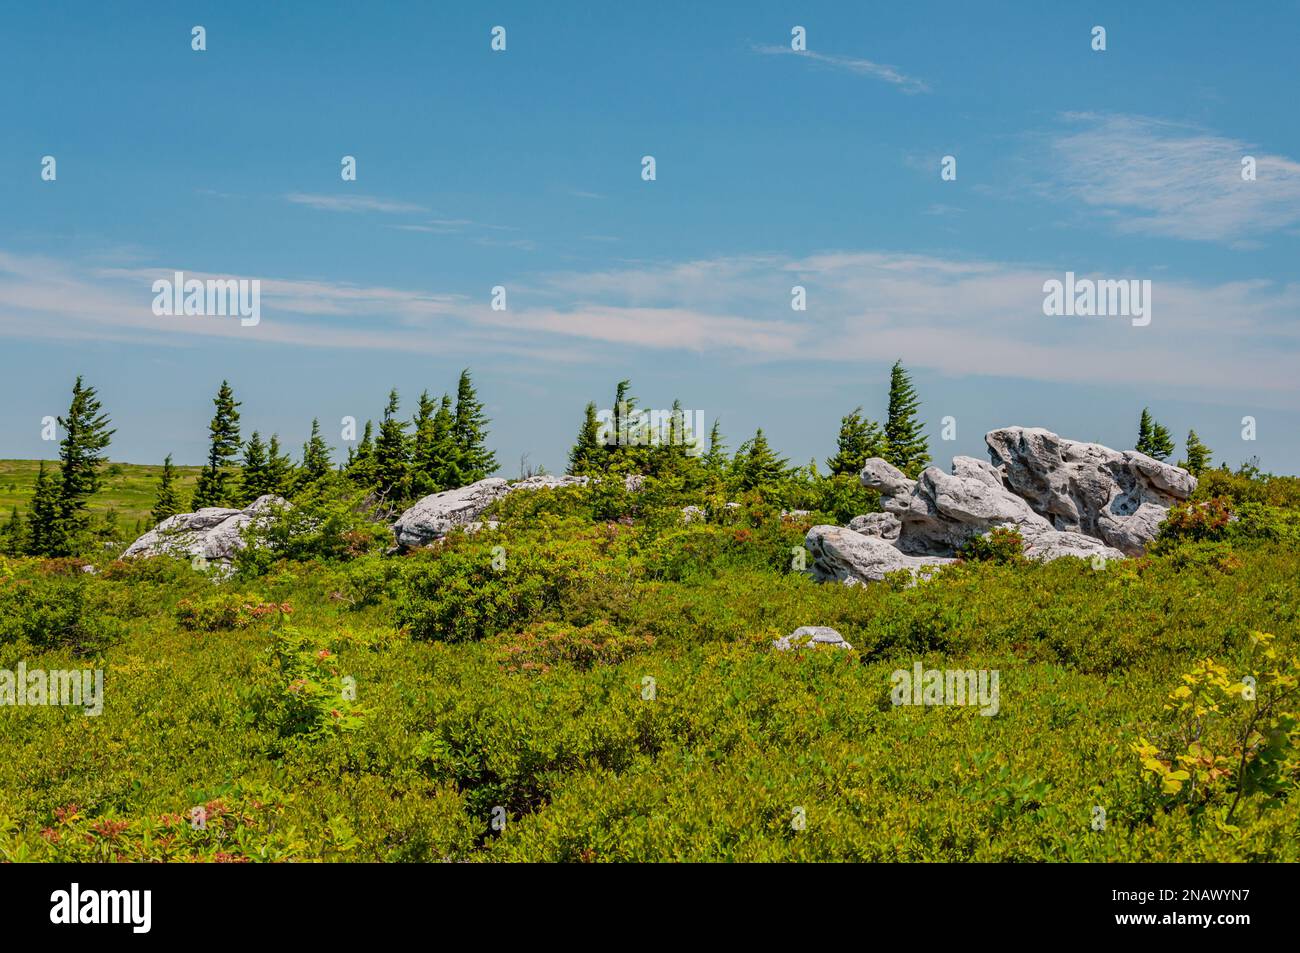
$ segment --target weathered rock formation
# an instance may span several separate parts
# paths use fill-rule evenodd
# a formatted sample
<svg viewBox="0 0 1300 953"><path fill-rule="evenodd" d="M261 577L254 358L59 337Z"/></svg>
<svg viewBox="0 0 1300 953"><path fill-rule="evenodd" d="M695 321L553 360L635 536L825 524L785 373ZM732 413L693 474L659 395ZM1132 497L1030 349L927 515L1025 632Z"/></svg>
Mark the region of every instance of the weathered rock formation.
<svg viewBox="0 0 1300 953"><path fill-rule="evenodd" d="M403 513L392 527L399 547L410 548L428 545L444 537L455 527L478 523L478 517L494 503L511 493L522 490L555 489L586 485L589 479L584 476L538 475L511 484L505 478L491 477L463 487L426 496ZM645 477L629 474L623 479L628 492L634 492L642 486Z"/></svg>
<svg viewBox="0 0 1300 953"><path fill-rule="evenodd" d="M122 559L161 555L169 555L213 561L230 561L244 545L244 529L255 521L260 524L272 518L271 511L291 505L283 498L272 495L264 495L242 510L238 509L211 507L170 517L132 543L122 554Z"/></svg>
<svg viewBox="0 0 1300 953"><path fill-rule="evenodd" d="M1069 440L1041 428L1008 427L986 434L991 459L1008 489L1023 498L1057 530L1083 533L1097 538L1129 555L1140 555L1153 537L1171 505L1190 498L1198 482L1189 472L1134 451L1116 451L1101 445Z"/></svg>
<svg viewBox="0 0 1300 953"><path fill-rule="evenodd" d="M962 456L954 458L951 474L930 466L914 481L881 458L868 460L860 476L863 485L879 492L884 512L855 517L848 527L815 526L804 540L814 559L811 571L815 578L873 582L895 568L918 569L951 561L964 542L998 527L1015 528L1025 540L1024 554L1030 559L1049 560L1069 556L1108 561L1143 553L1171 505L1192 495L1197 481L1188 472L1133 451L1122 451L1066 439L1040 428L1009 427L986 434L992 463Z"/></svg>
<svg viewBox="0 0 1300 953"><path fill-rule="evenodd" d="M805 545L813 557L809 571L817 581L839 581L852 584L883 580L888 573L904 569L910 571L914 577L925 570L953 562L952 558L934 556L928 557L905 554L891 542L877 537L867 536L844 527L820 525L811 528L805 539Z"/></svg>

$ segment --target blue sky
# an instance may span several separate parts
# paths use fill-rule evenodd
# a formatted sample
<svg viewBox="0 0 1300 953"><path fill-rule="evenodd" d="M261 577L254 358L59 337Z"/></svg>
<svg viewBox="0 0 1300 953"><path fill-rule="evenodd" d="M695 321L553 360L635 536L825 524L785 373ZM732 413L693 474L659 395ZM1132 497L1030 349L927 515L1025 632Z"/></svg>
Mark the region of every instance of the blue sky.
<svg viewBox="0 0 1300 953"><path fill-rule="evenodd" d="M1230 464L1255 455L1274 472L1300 471L1300 278L1300 125L1295 121L1297 5L850 3L277 4L228 2L137 7L95 3L22 4L7 12L0 52L6 90L0 185L0 457L53 457L39 421L64 409L77 372L97 386L116 423L115 460L200 462L213 392L228 377L242 402L243 423L298 447L316 416L341 454L340 417L379 417L389 387L398 387L409 412L420 389L451 390L461 367L473 368L506 476L522 454L560 470L588 399L604 407L623 376L647 407L683 406L719 419L733 449L759 425L793 462L830 455L840 416L858 406L882 415L889 365L898 357L914 372L936 459L984 453L982 433L1005 424L1043 425L1064 435L1130 448L1144 404L1181 439L1190 425ZM261 280L262 321L153 315L152 280L175 271ZM1152 281L1152 322L1043 315L1042 283L1065 274ZM808 311L791 311L792 285L807 287ZM794 25L807 28L807 53L789 50ZM341 181L341 156L357 157L357 181ZM941 156L957 157L957 180L941 181ZM1257 158L1257 181L1241 181L1241 156ZM507 28L507 51L490 50L492 26ZM490 310L492 286L507 288L507 311ZM939 441L942 417L956 417L957 440ZM207 28L207 51L190 50L193 25ZM1107 28L1107 51L1090 49L1093 25ZM641 180L641 156L655 156L657 181ZM1258 440L1242 441L1242 417L1257 418ZM57 180L41 180L44 155L57 158Z"/></svg>

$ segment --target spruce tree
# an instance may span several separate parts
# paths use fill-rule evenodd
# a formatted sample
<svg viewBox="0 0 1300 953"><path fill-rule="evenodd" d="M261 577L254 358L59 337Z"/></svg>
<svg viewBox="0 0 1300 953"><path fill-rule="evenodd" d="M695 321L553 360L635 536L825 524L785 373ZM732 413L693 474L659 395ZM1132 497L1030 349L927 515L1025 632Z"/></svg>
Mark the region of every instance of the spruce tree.
<svg viewBox="0 0 1300 953"><path fill-rule="evenodd" d="M574 445L570 451L568 473L575 475L590 475L600 471L603 453L599 438L599 425L597 409L595 402L588 402L584 412L584 420Z"/></svg>
<svg viewBox="0 0 1300 953"><path fill-rule="evenodd" d="M884 434L886 444L884 458L914 480L929 463L928 442L917 414L920 402L910 378L900 360L895 362L891 370L888 411Z"/></svg>
<svg viewBox="0 0 1300 953"><path fill-rule="evenodd" d="M1140 415L1139 432L1134 450L1147 454L1151 446L1153 427L1153 420L1148 408L1144 408Z"/></svg>
<svg viewBox="0 0 1300 953"><path fill-rule="evenodd" d="M384 499L394 503L405 496L408 480L409 446L404 422L398 418L399 400L397 389L392 389L384 412L374 450L375 470L375 487Z"/></svg>
<svg viewBox="0 0 1300 953"><path fill-rule="evenodd" d="M458 488L474 481L466 479L463 456L455 443L453 431L455 417L450 396L444 393L434 418L431 452L438 462L435 472L437 485L440 491Z"/></svg>
<svg viewBox="0 0 1300 953"><path fill-rule="evenodd" d="M313 418L309 439L303 444L302 461L297 473L297 482L300 489L317 485L331 473L332 467L329 448L322 436L318 419Z"/></svg>
<svg viewBox="0 0 1300 953"><path fill-rule="evenodd" d="M26 552L26 528L15 504L7 521L0 531L0 552L10 556L18 556Z"/></svg>
<svg viewBox="0 0 1300 953"><path fill-rule="evenodd" d="M1185 445L1186 459L1179 462L1178 466L1185 469L1194 476L1198 476L1205 470L1211 467L1212 450L1202 443L1194 430L1189 430Z"/></svg>
<svg viewBox="0 0 1300 953"><path fill-rule="evenodd" d="M706 471L715 475L723 475L727 469L728 461L724 439L721 433L719 420L715 419L711 428L709 438L709 447L702 460L703 465Z"/></svg>
<svg viewBox="0 0 1300 953"><path fill-rule="evenodd" d="M242 465L241 480L242 488L241 501L244 505L251 503L263 495L272 492L269 485L269 477L267 451L258 431L254 431L246 445Z"/></svg>
<svg viewBox="0 0 1300 953"><path fill-rule="evenodd" d="M151 512L151 516L155 526L169 517L181 512L181 505L176 485L177 476L172 461L172 455L168 454L165 458L159 483L157 499Z"/></svg>
<svg viewBox="0 0 1300 953"><path fill-rule="evenodd" d="M605 442L607 450L614 455L625 455L632 449L631 420L636 416L636 398L630 395L630 379L618 382L612 410L611 427Z"/></svg>
<svg viewBox="0 0 1300 953"><path fill-rule="evenodd" d="M760 427L753 438L745 443L737 452L736 467L740 489L747 490L771 486L777 483L785 476L788 465L786 459L778 457L771 449Z"/></svg>
<svg viewBox="0 0 1300 953"><path fill-rule="evenodd" d="M460 375L452 431L453 443L460 457L461 477L469 484L491 475L497 468L495 453L486 449L487 424L491 422L485 415L482 404L478 399L468 369L464 369Z"/></svg>
<svg viewBox="0 0 1300 953"><path fill-rule="evenodd" d="M197 510L204 507L227 507L236 500L232 463L240 448L238 401L234 400L233 390L224 379L214 400L216 411L209 426L210 438L208 461L200 473L191 502L191 510Z"/></svg>
<svg viewBox="0 0 1300 953"><path fill-rule="evenodd" d="M364 488L372 487L374 480L374 466L373 423L368 420L364 427L363 436L350 460L345 472L349 479Z"/></svg>
<svg viewBox="0 0 1300 953"><path fill-rule="evenodd" d="M1146 455L1158 460L1163 460L1173 452L1174 444L1167 428L1155 421L1148 409L1144 408L1140 417L1139 436L1135 450Z"/></svg>
<svg viewBox="0 0 1300 953"><path fill-rule="evenodd" d="M27 533L27 553L37 556L55 555L54 551L64 538L59 526L59 489L57 476L46 469L45 461L41 461L34 487L32 501L29 507Z"/></svg>
<svg viewBox="0 0 1300 953"><path fill-rule="evenodd" d="M825 462L831 475L859 475L867 459L883 456L886 448L883 434L878 424L862 415L859 407L842 419L837 445L837 453Z"/></svg>
<svg viewBox="0 0 1300 953"><path fill-rule="evenodd" d="M440 478L447 446L439 444L439 435L436 428L439 405L433 401L426 388L420 395L415 416L412 421L413 432L410 461L410 484L412 497L422 497L441 490ZM449 398L443 397L449 403Z"/></svg>
<svg viewBox="0 0 1300 953"><path fill-rule="evenodd" d="M267 470L266 483L269 488L266 492L273 493L280 496L285 496L290 493L295 476L293 463L288 454L283 452L280 445L278 434L273 434L270 439L267 450Z"/></svg>
<svg viewBox="0 0 1300 953"><path fill-rule="evenodd" d="M50 555L72 555L90 526L86 501L101 488L100 468L106 459L105 451L115 431L108 429L109 417L101 412L101 406L94 388L83 386L82 376L78 376L74 384L72 401L66 418L61 416L57 422L66 434L60 444L60 472L57 495L57 517L45 544Z"/></svg>

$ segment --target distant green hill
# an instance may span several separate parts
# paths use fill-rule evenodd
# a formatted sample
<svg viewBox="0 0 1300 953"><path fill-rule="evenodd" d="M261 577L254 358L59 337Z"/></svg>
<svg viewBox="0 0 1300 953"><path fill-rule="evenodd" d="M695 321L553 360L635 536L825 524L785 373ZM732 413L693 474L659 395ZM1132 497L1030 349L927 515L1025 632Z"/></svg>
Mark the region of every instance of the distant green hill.
<svg viewBox="0 0 1300 953"><path fill-rule="evenodd" d="M162 466L121 463L108 463L103 469L104 487L90 502L91 511L99 513L114 507L123 526L131 526L138 519L148 519L156 497ZM0 519L5 519L14 505L24 514L29 506L40 461L32 460L0 460ZM201 468L196 466L177 466L181 499L186 505ZM46 461L47 469L57 469L57 461Z"/></svg>

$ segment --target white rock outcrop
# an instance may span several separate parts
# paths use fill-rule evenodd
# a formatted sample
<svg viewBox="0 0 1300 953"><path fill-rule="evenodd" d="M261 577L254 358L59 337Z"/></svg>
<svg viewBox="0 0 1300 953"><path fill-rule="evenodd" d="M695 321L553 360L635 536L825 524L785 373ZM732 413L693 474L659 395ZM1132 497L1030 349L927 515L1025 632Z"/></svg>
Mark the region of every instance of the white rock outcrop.
<svg viewBox="0 0 1300 953"><path fill-rule="evenodd" d="M1063 438L1042 428L1007 427L986 434L991 462L960 456L954 458L950 474L932 465L913 480L879 457L867 461L859 477L863 485L880 493L882 512L855 517L846 529L818 525L810 530L804 543L815 558L810 571L815 578L874 582L891 570L949 563L966 541L1000 527L1016 529L1023 537L1025 557L1045 561L1070 556L1105 562L1143 553L1172 505L1191 496L1198 482L1189 472L1133 451L1122 451ZM848 537L849 532L869 542L861 544Z"/></svg>
<svg viewBox="0 0 1300 953"><path fill-rule="evenodd" d="M837 581L851 583L882 581L888 573L907 569L914 578L921 572L956 561L951 558L934 556L926 557L905 554L891 542L877 537L866 536L845 527L819 525L811 528L805 538L805 546L813 558L809 571L817 581Z"/></svg>
<svg viewBox="0 0 1300 953"><path fill-rule="evenodd" d="M588 477L548 474L535 476L513 483L499 477L490 477L467 486L426 496L402 513L392 527L399 547L410 548L429 545L443 538L454 528L479 522L479 516L494 503L512 492L543 489L559 489L587 485ZM631 493L643 487L644 477L637 475L624 476L624 486ZM488 528L495 528L495 524L489 521Z"/></svg>
<svg viewBox="0 0 1300 953"><path fill-rule="evenodd" d="M192 559L196 557L211 561L230 561L244 545L244 529L255 522L260 524L273 518L273 510L288 507L289 503L280 496L264 495L242 510L238 509L212 507L170 517L132 543L122 554L121 559L168 555Z"/></svg>

